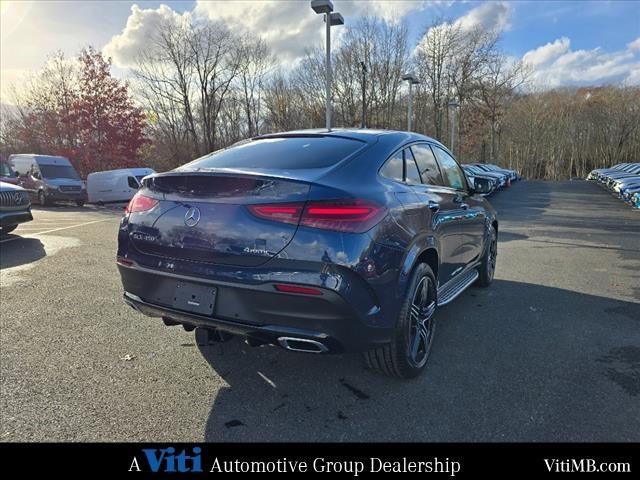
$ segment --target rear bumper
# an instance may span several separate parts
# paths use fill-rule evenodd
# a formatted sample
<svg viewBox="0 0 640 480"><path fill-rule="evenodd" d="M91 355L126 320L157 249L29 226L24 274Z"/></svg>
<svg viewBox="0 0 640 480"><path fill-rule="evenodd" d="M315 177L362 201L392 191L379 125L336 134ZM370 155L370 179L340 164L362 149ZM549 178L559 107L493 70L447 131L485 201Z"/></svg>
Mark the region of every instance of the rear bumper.
<svg viewBox="0 0 640 480"><path fill-rule="evenodd" d="M33 219L31 212L28 208L27 210L11 211L0 211L0 227L7 227L16 225L30 221L34 220Z"/></svg>
<svg viewBox="0 0 640 480"><path fill-rule="evenodd" d="M118 265L125 293L124 301L139 312L151 317L161 317L184 325L217 329L256 340L281 346L283 337L313 341L321 344L330 353L352 352L363 351L391 340L394 329L376 326L362 319L359 314L346 299L331 289L322 289L322 296L283 293L275 290L274 283L268 281L256 284L242 284L230 282L223 282L172 274L136 265L126 266ZM177 281L216 287L217 291L213 314L208 316L175 309L172 304Z"/></svg>

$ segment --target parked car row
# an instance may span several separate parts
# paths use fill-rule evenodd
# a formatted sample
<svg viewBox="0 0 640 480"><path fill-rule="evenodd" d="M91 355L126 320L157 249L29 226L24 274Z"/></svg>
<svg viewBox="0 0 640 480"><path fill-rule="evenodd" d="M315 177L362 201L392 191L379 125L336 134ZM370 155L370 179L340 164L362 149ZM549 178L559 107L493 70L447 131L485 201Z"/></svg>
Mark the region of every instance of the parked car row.
<svg viewBox="0 0 640 480"><path fill-rule="evenodd" d="M79 206L83 206L87 202L101 204L112 202L128 202L140 188L142 178L156 172L148 168L129 168L89 173L86 182L82 180L68 158L58 156L27 154L17 154L10 156L8 161L0 160L0 181L21 186L28 193L32 200L44 206L63 201L74 203Z"/></svg>
<svg viewBox="0 0 640 480"><path fill-rule="evenodd" d="M498 189L510 186L512 182L519 180L521 178L517 172L513 170L502 168L493 164L476 163L474 164L467 164L461 165L470 182L474 182L476 178L487 179L492 187L489 195Z"/></svg>
<svg viewBox="0 0 640 480"><path fill-rule="evenodd" d="M602 169L598 169L591 171L586 180L594 181L606 188L619 198L637 208L640 208L640 163L621 163L610 168Z"/></svg>

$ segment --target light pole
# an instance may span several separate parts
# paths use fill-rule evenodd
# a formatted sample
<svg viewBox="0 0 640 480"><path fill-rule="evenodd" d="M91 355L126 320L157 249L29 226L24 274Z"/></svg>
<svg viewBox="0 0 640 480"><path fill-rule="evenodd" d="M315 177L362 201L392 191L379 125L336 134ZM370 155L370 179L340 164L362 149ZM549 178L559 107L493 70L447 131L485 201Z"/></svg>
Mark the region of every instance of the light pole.
<svg viewBox="0 0 640 480"><path fill-rule="evenodd" d="M365 62L361 60L362 76L362 111L361 124L361 128L364 129L366 125L366 76L367 70Z"/></svg>
<svg viewBox="0 0 640 480"><path fill-rule="evenodd" d="M448 102L450 114L450 123L451 139L450 148L451 152L455 155L454 150L455 138L456 116L456 109L460 107L460 104L454 99Z"/></svg>
<svg viewBox="0 0 640 480"><path fill-rule="evenodd" d="M325 114L326 120L326 128L329 132L331 128L331 82L332 78L330 50L330 27L344 24L344 19L340 13L333 13L333 3L329 0L311 0L311 8L318 14L323 14L326 27L326 71L325 80L326 110Z"/></svg>
<svg viewBox="0 0 640 480"><path fill-rule="evenodd" d="M402 76L402 80L407 81L409 85L408 108L408 113L407 130L410 131L412 130L413 104L412 99L412 86L420 83L416 76L410 73L408 73Z"/></svg>

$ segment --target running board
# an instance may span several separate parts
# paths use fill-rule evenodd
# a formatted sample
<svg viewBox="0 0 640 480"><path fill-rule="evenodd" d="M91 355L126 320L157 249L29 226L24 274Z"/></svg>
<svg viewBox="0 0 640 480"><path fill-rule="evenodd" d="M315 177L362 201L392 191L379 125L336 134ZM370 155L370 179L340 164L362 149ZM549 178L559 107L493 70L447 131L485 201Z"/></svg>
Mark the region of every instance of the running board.
<svg viewBox="0 0 640 480"><path fill-rule="evenodd" d="M459 295L479 277L479 273L476 269L472 269L456 277L445 285L443 288L439 289L437 294L438 302L438 306L442 306L447 304L454 300Z"/></svg>

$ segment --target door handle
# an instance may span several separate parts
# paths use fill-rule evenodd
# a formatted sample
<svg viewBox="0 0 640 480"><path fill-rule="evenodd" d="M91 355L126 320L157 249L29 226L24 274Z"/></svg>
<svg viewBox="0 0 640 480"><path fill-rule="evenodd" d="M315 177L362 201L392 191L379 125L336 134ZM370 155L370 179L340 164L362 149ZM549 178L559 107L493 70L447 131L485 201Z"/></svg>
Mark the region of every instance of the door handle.
<svg viewBox="0 0 640 480"><path fill-rule="evenodd" d="M435 213L436 212L440 209L440 207L439 203L435 202L436 201L429 200L428 204L428 208L433 212Z"/></svg>

